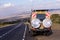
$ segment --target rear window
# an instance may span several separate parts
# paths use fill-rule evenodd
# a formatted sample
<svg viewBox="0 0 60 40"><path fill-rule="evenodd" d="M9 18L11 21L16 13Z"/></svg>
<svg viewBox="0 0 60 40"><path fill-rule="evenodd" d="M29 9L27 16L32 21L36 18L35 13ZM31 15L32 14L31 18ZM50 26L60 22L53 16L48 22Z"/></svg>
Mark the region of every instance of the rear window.
<svg viewBox="0 0 60 40"><path fill-rule="evenodd" d="M44 20L46 15L44 14L37 14L37 18L41 20L42 22Z"/></svg>

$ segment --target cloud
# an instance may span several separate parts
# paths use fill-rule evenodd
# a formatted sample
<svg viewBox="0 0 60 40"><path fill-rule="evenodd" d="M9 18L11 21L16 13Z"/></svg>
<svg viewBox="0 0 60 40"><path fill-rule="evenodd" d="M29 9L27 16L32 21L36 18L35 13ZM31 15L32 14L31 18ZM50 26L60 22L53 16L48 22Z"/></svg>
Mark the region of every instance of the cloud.
<svg viewBox="0 0 60 40"><path fill-rule="evenodd" d="M11 3L4 3L6 4L2 4L0 7L1 8L5 8L10 7L15 5Z"/></svg>
<svg viewBox="0 0 60 40"><path fill-rule="evenodd" d="M9 7L13 5L10 3L5 4L3 6L5 7Z"/></svg>

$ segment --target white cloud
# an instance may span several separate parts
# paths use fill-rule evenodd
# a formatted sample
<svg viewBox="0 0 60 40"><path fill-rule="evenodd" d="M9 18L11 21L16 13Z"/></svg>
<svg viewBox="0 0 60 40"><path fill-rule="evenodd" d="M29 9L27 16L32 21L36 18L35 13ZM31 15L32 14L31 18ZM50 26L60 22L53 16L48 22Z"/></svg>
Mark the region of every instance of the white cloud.
<svg viewBox="0 0 60 40"><path fill-rule="evenodd" d="M14 5L10 3L7 3L3 5L3 7L7 7L14 6Z"/></svg>
<svg viewBox="0 0 60 40"><path fill-rule="evenodd" d="M5 4L3 6L5 7L9 7L13 5L10 3Z"/></svg>
<svg viewBox="0 0 60 40"><path fill-rule="evenodd" d="M10 7L15 5L11 3L4 3L6 4L2 4L0 7L1 8L5 8Z"/></svg>

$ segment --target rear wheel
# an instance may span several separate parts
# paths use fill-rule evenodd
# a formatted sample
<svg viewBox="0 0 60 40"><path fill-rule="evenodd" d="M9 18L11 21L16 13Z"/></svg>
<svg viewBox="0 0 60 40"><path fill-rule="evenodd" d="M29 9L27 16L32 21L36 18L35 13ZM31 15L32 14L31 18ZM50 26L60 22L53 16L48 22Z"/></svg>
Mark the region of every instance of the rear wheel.
<svg viewBox="0 0 60 40"><path fill-rule="evenodd" d="M50 32L45 32L44 35L47 36L48 36L52 34L52 30L48 31Z"/></svg>
<svg viewBox="0 0 60 40"><path fill-rule="evenodd" d="M35 36L37 33L34 31L30 30L29 32L30 36Z"/></svg>

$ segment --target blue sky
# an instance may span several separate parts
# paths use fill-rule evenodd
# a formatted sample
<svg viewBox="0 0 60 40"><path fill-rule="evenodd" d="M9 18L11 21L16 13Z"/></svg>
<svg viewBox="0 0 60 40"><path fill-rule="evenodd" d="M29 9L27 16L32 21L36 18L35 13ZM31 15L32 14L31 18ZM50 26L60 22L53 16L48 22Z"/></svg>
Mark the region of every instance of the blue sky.
<svg viewBox="0 0 60 40"><path fill-rule="evenodd" d="M24 11L28 11L32 9L55 9L60 8L60 0L0 0L0 18L3 18L4 17L16 15Z"/></svg>

